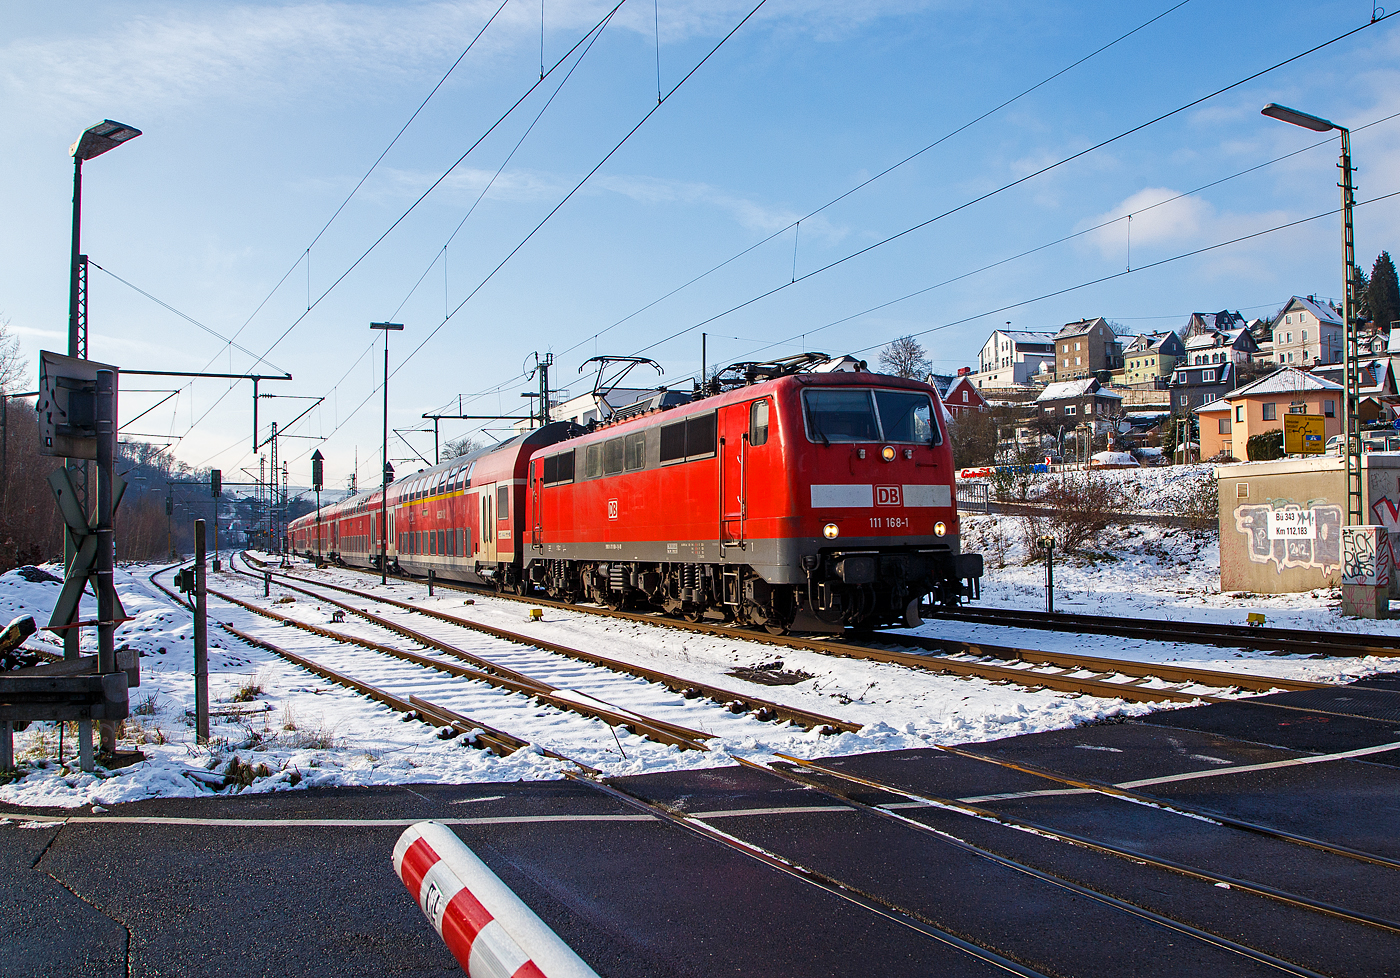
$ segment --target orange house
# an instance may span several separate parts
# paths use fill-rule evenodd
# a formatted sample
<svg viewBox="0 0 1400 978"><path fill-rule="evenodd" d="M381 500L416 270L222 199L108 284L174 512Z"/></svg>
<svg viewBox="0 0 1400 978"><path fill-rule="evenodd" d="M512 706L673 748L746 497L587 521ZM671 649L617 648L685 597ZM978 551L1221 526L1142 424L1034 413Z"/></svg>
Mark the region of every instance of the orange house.
<svg viewBox="0 0 1400 978"><path fill-rule="evenodd" d="M1341 416L1343 389L1340 385L1294 368L1285 366L1258 381L1236 389L1218 400L1203 405L1197 412L1199 418L1201 458L1208 459L1223 454L1242 460L1247 459L1246 446L1248 437L1283 428L1283 416L1290 414L1322 415L1327 439L1342 432Z"/></svg>

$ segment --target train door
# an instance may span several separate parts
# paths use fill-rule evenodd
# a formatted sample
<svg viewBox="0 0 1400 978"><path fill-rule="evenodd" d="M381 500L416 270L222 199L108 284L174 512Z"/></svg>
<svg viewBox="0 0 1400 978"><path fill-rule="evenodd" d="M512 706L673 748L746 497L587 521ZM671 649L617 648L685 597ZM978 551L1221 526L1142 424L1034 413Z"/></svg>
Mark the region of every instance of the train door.
<svg viewBox="0 0 1400 978"><path fill-rule="evenodd" d="M736 404L720 408L718 422L719 432L720 506L720 540L722 548L743 547L746 500L746 467L748 446L749 408L747 404Z"/></svg>
<svg viewBox="0 0 1400 978"><path fill-rule="evenodd" d="M482 486L479 497L480 541L480 560L488 563L496 561L496 522L494 518L495 502L495 485Z"/></svg>
<svg viewBox="0 0 1400 978"><path fill-rule="evenodd" d="M541 457L532 460L531 464L529 521L531 525L531 547L536 550L543 551L543 520L542 505L543 499L542 486L544 461Z"/></svg>

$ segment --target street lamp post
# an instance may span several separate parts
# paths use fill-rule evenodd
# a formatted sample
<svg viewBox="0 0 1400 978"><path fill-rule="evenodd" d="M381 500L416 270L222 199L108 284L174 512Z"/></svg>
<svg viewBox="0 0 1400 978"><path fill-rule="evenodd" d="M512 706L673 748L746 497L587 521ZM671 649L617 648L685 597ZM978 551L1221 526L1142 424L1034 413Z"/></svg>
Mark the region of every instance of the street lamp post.
<svg viewBox="0 0 1400 978"><path fill-rule="evenodd" d="M388 420L387 415L388 407L389 351L388 335L390 331L402 331L405 327L401 324L380 322L370 324L371 329L384 331L385 339L384 359L382 464L380 522L379 528L380 544L379 558L381 573L381 584L387 584L387 491L393 476L387 453Z"/></svg>
<svg viewBox="0 0 1400 978"><path fill-rule="evenodd" d="M82 162L103 154L140 135L141 130L108 119L84 131L69 151L74 161L70 274L70 302L68 356L86 359L88 354L86 283L87 257L80 252ZM88 464L70 459L66 463L71 481L80 486L78 502L86 515L91 493L87 478ZM80 761L83 771L92 770L92 721L79 721ZM72 570L77 556L77 543L71 531L64 527L64 553L65 579ZM80 655L80 638L78 629L69 627L63 633L65 659L77 659ZM109 551L98 556L99 565L110 567L114 555L110 552L114 542L110 532L103 531L99 536L99 545ZM110 633L99 623L99 656L101 660L104 644L110 644ZM109 725L103 725L103 749L112 749L114 742ZM99 488L105 500L110 488L104 484ZM111 617L99 613L99 619L106 621ZM110 474L110 466L104 471Z"/></svg>
<svg viewBox="0 0 1400 978"><path fill-rule="evenodd" d="M1351 158L1349 129L1324 119L1270 102L1261 111L1263 115L1317 132L1339 131L1341 138L1341 153L1338 165L1342 172L1341 188L1342 204L1342 235L1344 266L1343 317L1344 321L1343 369L1344 387L1343 422L1346 464L1347 500L1347 525L1361 525L1361 450L1359 434L1359 348L1355 315L1355 278L1353 209L1354 205L1353 170Z"/></svg>

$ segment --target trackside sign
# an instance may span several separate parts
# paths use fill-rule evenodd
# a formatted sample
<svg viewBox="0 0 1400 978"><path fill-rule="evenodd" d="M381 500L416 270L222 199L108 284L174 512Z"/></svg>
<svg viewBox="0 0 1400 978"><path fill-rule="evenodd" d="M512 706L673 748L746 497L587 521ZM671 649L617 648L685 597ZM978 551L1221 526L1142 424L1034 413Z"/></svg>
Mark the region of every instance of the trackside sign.
<svg viewBox="0 0 1400 978"><path fill-rule="evenodd" d="M1268 513L1268 539L1316 539L1316 519L1314 510L1290 508L1279 510L1273 510Z"/></svg>

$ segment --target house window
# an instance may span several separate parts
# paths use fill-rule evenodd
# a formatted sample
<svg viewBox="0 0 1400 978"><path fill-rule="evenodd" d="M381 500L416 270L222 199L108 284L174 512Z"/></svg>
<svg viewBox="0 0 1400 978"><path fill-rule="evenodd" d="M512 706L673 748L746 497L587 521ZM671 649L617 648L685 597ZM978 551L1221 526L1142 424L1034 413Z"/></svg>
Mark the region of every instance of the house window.
<svg viewBox="0 0 1400 978"><path fill-rule="evenodd" d="M1202 375L1202 383L1212 383L1215 379L1215 370L1205 370Z"/></svg>
<svg viewBox="0 0 1400 978"><path fill-rule="evenodd" d="M1244 413L1245 409L1243 405L1240 405L1235 407L1235 421L1242 423L1245 421Z"/></svg>
<svg viewBox="0 0 1400 978"><path fill-rule="evenodd" d="M1307 412L1307 408L1306 403L1296 402L1290 405L1288 413L1298 415L1305 415Z"/></svg>
<svg viewBox="0 0 1400 978"><path fill-rule="evenodd" d="M1290 363L1294 362L1294 355L1291 351L1287 355L1287 361Z"/></svg>
<svg viewBox="0 0 1400 978"><path fill-rule="evenodd" d="M1267 402L1262 404L1262 419L1265 421L1272 421L1276 420L1276 403L1272 402Z"/></svg>
<svg viewBox="0 0 1400 978"><path fill-rule="evenodd" d="M1325 417L1335 417L1336 413L1335 400L1325 400L1323 404L1324 410L1323 412Z"/></svg>
<svg viewBox="0 0 1400 978"><path fill-rule="evenodd" d="M962 393L962 400L964 404L969 403L969 392L965 390Z"/></svg>
<svg viewBox="0 0 1400 978"><path fill-rule="evenodd" d="M1291 344L1293 341L1292 333L1287 331L1286 336L1286 343Z"/></svg>
<svg viewBox="0 0 1400 978"><path fill-rule="evenodd" d="M1079 357L1075 357L1075 366L1080 366L1081 364L1081 358Z"/></svg>
<svg viewBox="0 0 1400 978"><path fill-rule="evenodd" d="M1301 342L1306 343L1308 339L1308 334L1306 330L1301 331Z"/></svg>
<svg viewBox="0 0 1400 978"><path fill-rule="evenodd" d="M1068 416L1072 416L1076 415L1077 411L1077 406L1073 405L1067 405L1065 408L1065 414Z"/></svg>
<svg viewBox="0 0 1400 978"><path fill-rule="evenodd" d="M1218 433L1223 435L1231 433L1231 421L1229 417L1219 419L1218 424Z"/></svg>
<svg viewBox="0 0 1400 978"><path fill-rule="evenodd" d="M1081 346L1080 342L1075 342L1075 344L1074 348L1076 352L1080 351L1081 347Z"/></svg>
<svg viewBox="0 0 1400 978"><path fill-rule="evenodd" d="M1286 315L1285 318L1285 323L1287 324L1291 324L1291 315Z"/></svg>

